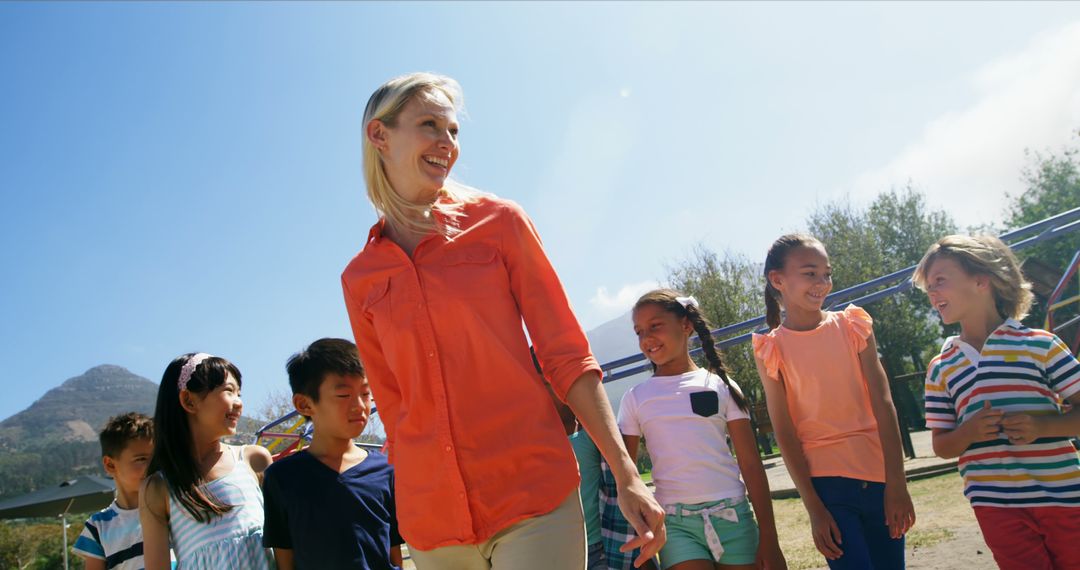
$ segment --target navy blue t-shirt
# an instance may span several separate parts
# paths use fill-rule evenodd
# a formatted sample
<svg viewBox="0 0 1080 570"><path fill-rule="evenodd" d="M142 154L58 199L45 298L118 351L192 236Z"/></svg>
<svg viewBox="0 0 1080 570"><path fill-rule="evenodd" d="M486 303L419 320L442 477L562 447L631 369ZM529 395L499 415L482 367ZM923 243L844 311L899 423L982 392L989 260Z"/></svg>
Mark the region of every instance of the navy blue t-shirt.
<svg viewBox="0 0 1080 570"><path fill-rule="evenodd" d="M389 560L389 548L403 542L398 533L393 489L394 485L393 469L383 454L371 450L362 462L339 474L306 451L302 451L275 462L266 470L264 484L264 502L265 516L263 541L264 547L292 549L296 570L335 569L398 570Z"/></svg>

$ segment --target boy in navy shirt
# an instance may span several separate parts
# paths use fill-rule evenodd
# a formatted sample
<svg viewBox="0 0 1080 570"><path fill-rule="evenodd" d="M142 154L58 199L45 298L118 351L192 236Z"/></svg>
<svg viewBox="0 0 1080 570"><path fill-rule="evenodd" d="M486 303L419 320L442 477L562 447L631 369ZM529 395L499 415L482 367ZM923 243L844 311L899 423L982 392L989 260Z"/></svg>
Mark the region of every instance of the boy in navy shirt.
<svg viewBox="0 0 1080 570"><path fill-rule="evenodd" d="M395 512L393 471L384 454L359 448L353 440L361 434L368 421L371 405L370 391L355 344L346 340L323 338L288 360L287 369L295 408L314 424L314 433L310 447L274 463L266 471L264 484L265 518L263 544L273 549L280 570L329 569L398 570L402 562Z"/></svg>

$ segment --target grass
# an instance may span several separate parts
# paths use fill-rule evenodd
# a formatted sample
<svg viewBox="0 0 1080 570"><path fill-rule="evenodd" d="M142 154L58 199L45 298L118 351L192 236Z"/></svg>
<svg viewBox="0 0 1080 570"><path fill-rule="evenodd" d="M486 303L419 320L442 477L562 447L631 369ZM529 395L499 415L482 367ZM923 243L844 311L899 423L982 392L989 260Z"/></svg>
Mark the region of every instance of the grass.
<svg viewBox="0 0 1080 570"><path fill-rule="evenodd" d="M962 492L962 480L956 472L909 483L909 488L916 511L917 525L908 533L906 545L909 553L914 549L921 549L949 540L955 536L954 528L977 525L973 512ZM809 519L800 499L786 499L773 502L781 546L791 570L819 569L825 566L824 557L816 550L811 537Z"/></svg>

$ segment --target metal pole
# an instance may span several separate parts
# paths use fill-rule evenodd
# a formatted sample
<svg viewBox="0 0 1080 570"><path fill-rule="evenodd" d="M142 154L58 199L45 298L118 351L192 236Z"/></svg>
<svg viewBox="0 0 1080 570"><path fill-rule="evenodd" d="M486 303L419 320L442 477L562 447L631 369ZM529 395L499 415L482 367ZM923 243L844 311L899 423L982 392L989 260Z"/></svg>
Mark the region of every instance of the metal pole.
<svg viewBox="0 0 1080 570"><path fill-rule="evenodd" d="M66 516L67 513L75 499L72 498L61 515L62 522L63 544L63 556L64 570L69 570L68 549L68 544Z"/></svg>

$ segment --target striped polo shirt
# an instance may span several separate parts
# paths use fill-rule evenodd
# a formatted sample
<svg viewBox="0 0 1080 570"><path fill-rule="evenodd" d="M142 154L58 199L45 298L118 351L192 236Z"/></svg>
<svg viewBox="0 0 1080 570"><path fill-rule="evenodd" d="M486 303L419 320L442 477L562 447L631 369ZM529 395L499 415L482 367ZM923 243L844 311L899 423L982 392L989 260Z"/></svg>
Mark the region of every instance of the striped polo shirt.
<svg viewBox="0 0 1080 570"><path fill-rule="evenodd" d="M946 340L940 353L929 365L925 386L926 425L930 428L952 430L978 412L986 401L1008 413L1026 413L1034 415L1055 415L1061 413L1060 401L1080 392L1080 365L1062 341L1051 333L1026 327L1010 318L989 335L981 352L954 336ZM1027 445L1013 445L1003 433L998 439L972 444L959 458L959 469L965 481L965 494L974 506L1013 507L1058 506L1080 506L1080 465L1076 450L1069 438L1055 437L1041 438Z"/></svg>
<svg viewBox="0 0 1080 570"><path fill-rule="evenodd" d="M114 500L107 508L90 516L86 522L83 530L73 547L75 553L86 558L103 560L107 570L142 570L144 566L143 559L143 542L138 509L121 509Z"/></svg>

